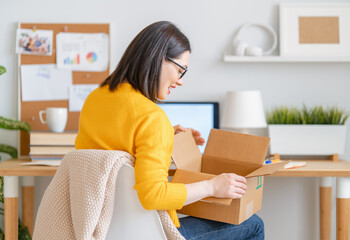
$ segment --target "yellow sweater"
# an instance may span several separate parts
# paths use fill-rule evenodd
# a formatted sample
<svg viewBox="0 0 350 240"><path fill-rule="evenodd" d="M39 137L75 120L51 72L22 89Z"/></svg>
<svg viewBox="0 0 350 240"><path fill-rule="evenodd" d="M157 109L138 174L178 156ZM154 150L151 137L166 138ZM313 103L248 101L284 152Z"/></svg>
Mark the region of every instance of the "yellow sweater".
<svg viewBox="0 0 350 240"><path fill-rule="evenodd" d="M171 161L171 155L173 147L174 130L166 115L158 105L148 99L138 91L134 90L131 85L127 83L122 83L115 92L110 92L107 85L96 89L90 93L85 102L80 115L79 130L75 143L76 149L93 149L120 150L128 152L135 157L135 181L136 183L134 187L137 191L139 199L145 209L167 210L176 227L180 226L178 218L176 214L176 209L181 209L187 197L187 191L184 184L174 183L168 183L168 171Z"/></svg>

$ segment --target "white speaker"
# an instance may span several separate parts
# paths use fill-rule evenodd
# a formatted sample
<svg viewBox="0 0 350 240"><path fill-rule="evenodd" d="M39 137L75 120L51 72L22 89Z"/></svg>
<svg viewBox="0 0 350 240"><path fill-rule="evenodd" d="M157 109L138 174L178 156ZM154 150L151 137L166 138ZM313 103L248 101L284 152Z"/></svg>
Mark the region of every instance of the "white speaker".
<svg viewBox="0 0 350 240"><path fill-rule="evenodd" d="M233 50L235 55L240 56L262 56L269 55L276 49L278 40L277 39L277 35L274 29L270 26L258 23L247 23L243 25L239 28L239 29L236 36L233 41ZM269 49L265 51L261 48L256 46L250 46L246 43L244 41L240 40L240 36L249 26L257 26L262 28L266 30L270 33L273 38L273 43L270 49Z"/></svg>

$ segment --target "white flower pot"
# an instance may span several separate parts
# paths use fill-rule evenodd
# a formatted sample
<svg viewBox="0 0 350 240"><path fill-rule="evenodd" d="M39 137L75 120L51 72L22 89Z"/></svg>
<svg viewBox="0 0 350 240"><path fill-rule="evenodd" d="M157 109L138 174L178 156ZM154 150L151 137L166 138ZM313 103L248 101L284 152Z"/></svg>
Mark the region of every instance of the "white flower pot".
<svg viewBox="0 0 350 240"><path fill-rule="evenodd" d="M284 125L271 124L268 127L271 140L270 145L270 154L293 155L321 155L344 154L346 135L346 125Z"/></svg>

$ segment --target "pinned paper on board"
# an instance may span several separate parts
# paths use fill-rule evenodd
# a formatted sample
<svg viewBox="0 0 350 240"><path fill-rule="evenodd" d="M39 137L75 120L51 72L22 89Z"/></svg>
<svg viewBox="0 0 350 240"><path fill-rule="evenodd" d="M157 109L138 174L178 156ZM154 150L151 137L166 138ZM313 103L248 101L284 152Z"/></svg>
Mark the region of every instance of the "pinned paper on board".
<svg viewBox="0 0 350 240"><path fill-rule="evenodd" d="M46 30L24 29L17 29L16 42L16 53L24 54L41 55L51 55L52 53L52 49L53 31L51 30Z"/></svg>
<svg viewBox="0 0 350 240"><path fill-rule="evenodd" d="M77 112L81 111L82 108L86 98L92 91L98 87L98 84L80 84L76 85L73 85L69 87L69 111L72 112Z"/></svg>
<svg viewBox="0 0 350 240"><path fill-rule="evenodd" d="M22 100L23 102L30 101L40 101L63 100L68 100L68 89L72 84L72 71L68 69L57 69L55 64L42 64L36 65L21 65L21 74Z"/></svg>
<svg viewBox="0 0 350 240"><path fill-rule="evenodd" d="M56 35L57 45L57 52L56 57L57 67L60 68L70 69L74 71L105 71L108 66L108 45L109 47L108 35L104 33L83 33L85 34L77 33L60 33Z"/></svg>

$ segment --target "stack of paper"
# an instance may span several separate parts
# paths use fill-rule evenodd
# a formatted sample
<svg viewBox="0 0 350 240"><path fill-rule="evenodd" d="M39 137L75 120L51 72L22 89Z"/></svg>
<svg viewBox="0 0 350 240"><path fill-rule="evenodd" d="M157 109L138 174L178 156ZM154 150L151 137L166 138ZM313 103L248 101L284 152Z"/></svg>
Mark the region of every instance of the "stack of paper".
<svg viewBox="0 0 350 240"><path fill-rule="evenodd" d="M295 168L302 167L306 166L306 162L300 162L292 161L290 162L284 166L284 169L291 169Z"/></svg>

